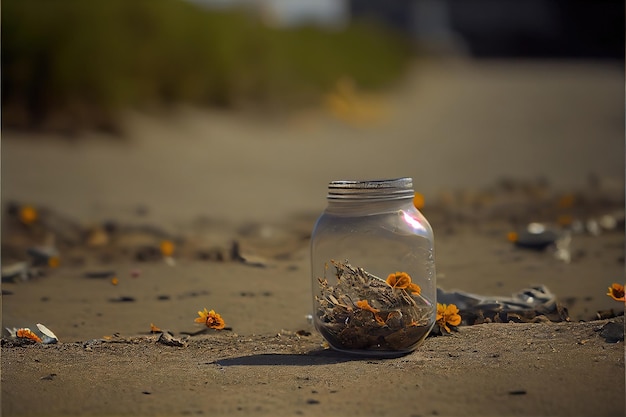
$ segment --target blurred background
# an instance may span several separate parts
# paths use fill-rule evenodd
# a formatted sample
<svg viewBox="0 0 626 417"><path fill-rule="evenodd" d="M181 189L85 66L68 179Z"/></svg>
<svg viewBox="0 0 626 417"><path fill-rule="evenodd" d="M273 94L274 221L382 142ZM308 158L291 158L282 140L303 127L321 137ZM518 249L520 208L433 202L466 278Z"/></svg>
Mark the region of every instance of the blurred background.
<svg viewBox="0 0 626 417"><path fill-rule="evenodd" d="M416 188L429 202L449 190L482 188L507 178L541 182L565 191L594 185L623 200L624 186L624 3L616 1L536 0L132 0L81 1L4 0L2 20L2 198L50 206L83 219L150 211L156 221L174 221L199 216L232 219L278 220L287 213L323 210L327 183L331 180L413 176Z"/></svg>

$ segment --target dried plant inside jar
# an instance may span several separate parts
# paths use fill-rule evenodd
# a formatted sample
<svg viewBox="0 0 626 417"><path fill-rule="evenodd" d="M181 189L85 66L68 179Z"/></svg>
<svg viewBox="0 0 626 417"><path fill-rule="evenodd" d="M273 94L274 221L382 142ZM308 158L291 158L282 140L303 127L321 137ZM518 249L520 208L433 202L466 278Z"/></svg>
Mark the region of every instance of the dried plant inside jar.
<svg viewBox="0 0 626 417"><path fill-rule="evenodd" d="M361 268L352 266L347 260L341 262L330 260L336 269L337 285L330 286L326 277L318 278L320 295L316 297L319 309L317 313L319 329L332 346L345 350L388 351L398 351L409 350L425 337L432 326L434 309L432 304L420 295L420 287L411 281L410 276L403 272L392 273L385 281Z"/></svg>

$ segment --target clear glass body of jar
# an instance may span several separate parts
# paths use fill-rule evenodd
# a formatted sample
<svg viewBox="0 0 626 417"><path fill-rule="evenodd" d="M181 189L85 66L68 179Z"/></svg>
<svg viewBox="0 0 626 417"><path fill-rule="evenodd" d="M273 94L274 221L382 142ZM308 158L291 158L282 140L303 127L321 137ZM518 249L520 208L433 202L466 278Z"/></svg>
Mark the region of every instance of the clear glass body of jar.
<svg viewBox="0 0 626 417"><path fill-rule="evenodd" d="M328 205L316 222L311 239L311 251L314 318L315 326L334 350L374 356L398 356L412 352L422 343L434 325L436 316L436 279L434 255L434 238L431 226L423 215L414 206L414 192L411 177L397 179L357 181L334 181L329 184Z"/></svg>

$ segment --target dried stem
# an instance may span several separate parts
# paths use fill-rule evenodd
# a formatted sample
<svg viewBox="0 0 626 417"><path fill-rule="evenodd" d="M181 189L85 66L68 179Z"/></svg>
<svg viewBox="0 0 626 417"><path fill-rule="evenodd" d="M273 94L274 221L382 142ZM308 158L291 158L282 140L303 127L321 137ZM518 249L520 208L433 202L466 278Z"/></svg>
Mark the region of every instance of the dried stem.
<svg viewBox="0 0 626 417"><path fill-rule="evenodd" d="M430 329L433 319L433 305L420 295L409 294L405 289L393 288L384 280L366 271L362 268L352 266L348 261L342 262L331 260L336 269L337 285L331 286L326 278L318 278L321 293L317 298L319 308L317 316L320 329L332 345L349 350L404 350L409 349L420 341Z"/></svg>

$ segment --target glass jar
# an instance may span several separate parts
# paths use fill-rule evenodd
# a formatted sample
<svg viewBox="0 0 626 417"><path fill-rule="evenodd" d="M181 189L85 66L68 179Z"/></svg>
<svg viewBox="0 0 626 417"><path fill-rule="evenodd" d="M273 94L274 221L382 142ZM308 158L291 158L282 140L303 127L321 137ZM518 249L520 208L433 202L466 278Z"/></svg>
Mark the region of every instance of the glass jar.
<svg viewBox="0 0 626 417"><path fill-rule="evenodd" d="M327 206L315 224L311 239L312 282L315 326L334 350L376 356L399 356L415 350L424 340L434 325L436 316L436 282L433 233L430 224L414 205L414 192L411 178L356 181L333 181L328 185Z"/></svg>

